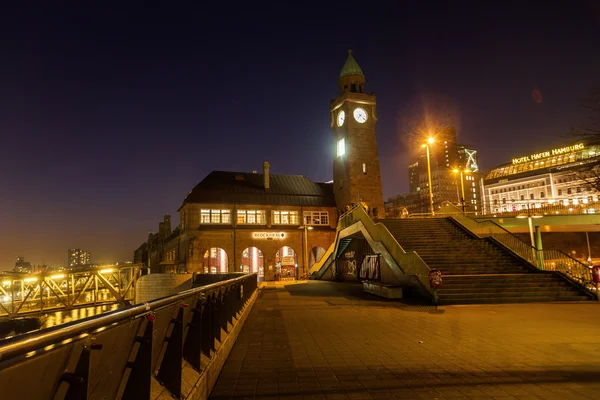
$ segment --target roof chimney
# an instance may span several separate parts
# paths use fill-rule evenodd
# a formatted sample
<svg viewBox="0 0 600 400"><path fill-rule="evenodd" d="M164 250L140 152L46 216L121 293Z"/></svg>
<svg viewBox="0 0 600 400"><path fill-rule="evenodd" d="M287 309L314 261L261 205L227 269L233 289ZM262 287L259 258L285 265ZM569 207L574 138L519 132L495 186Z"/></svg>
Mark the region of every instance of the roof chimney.
<svg viewBox="0 0 600 400"><path fill-rule="evenodd" d="M269 191L270 189L270 182L269 171L270 165L268 161L264 161L263 166L264 187L266 191Z"/></svg>

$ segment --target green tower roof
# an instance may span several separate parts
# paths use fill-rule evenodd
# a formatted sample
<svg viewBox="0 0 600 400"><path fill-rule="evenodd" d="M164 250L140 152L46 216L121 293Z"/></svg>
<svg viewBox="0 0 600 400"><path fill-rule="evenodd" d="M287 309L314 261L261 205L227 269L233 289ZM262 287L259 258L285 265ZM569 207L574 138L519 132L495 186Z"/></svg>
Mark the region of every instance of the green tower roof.
<svg viewBox="0 0 600 400"><path fill-rule="evenodd" d="M355 59L352 55L352 50L348 50L348 57L342 69L340 74L340 78L351 75L359 75L364 77L362 70Z"/></svg>

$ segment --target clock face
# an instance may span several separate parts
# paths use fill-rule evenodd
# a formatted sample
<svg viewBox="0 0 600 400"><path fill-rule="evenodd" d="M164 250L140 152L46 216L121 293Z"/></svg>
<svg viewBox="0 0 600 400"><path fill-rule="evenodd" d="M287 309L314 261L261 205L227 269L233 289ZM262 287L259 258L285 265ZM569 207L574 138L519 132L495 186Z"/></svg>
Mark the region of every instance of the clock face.
<svg viewBox="0 0 600 400"><path fill-rule="evenodd" d="M345 118L345 113L343 110L339 112L337 118L337 123L338 127L340 127L344 124Z"/></svg>
<svg viewBox="0 0 600 400"><path fill-rule="evenodd" d="M363 109L359 107L355 109L353 113L355 120L359 123L365 123L367 120L367 112Z"/></svg>

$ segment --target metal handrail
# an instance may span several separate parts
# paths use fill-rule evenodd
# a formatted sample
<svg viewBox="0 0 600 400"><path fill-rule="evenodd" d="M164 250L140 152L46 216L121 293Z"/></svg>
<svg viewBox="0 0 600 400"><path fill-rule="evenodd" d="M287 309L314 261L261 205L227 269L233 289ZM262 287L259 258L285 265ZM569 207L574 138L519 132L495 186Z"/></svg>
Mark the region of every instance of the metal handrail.
<svg viewBox="0 0 600 400"><path fill-rule="evenodd" d="M591 268L559 250L553 249L545 249L539 250L522 240L494 221L488 220L476 220L468 216L464 215L458 210L455 212L446 212L445 214L450 216L462 226L479 237L490 237L503 246L539 270L547 270L556 271L564 275L590 291L594 288ZM451 203L444 206L455 208Z"/></svg>
<svg viewBox="0 0 600 400"><path fill-rule="evenodd" d="M380 222L375 223L368 215L365 210L361 206L362 214L366 217L364 220L359 216L354 216L354 212L360 205L352 208L341 216L339 222L338 229L343 229L348 227L357 222L361 221L375 241L379 241L394 259L403 274L408 275L415 276L420 285L431 297L435 299L436 293L430 286L428 276L430 269L417 252L406 252L386 226ZM379 235L376 238L375 234Z"/></svg>
<svg viewBox="0 0 600 400"><path fill-rule="evenodd" d="M248 279L252 274L187 290L174 295L165 297L145 303L126 307L121 309L80 320L22 335L0 341L0 362L19 356L24 355L30 352L74 337L123 320L145 316L149 312L172 304L196 294L211 291Z"/></svg>

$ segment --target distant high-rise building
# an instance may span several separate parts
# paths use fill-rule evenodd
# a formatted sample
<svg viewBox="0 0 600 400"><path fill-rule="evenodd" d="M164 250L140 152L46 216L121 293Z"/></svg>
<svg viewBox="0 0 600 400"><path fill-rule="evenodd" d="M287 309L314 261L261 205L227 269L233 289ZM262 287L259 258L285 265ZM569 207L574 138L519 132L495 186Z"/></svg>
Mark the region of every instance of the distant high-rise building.
<svg viewBox="0 0 600 400"><path fill-rule="evenodd" d="M32 271L32 266L30 262L26 262L23 257L18 257L16 262L15 263L14 272L25 273L31 273Z"/></svg>
<svg viewBox="0 0 600 400"><path fill-rule="evenodd" d="M68 263L70 267L86 265L90 263L91 257L91 253L87 251L80 249L69 249L68 254Z"/></svg>
<svg viewBox="0 0 600 400"><path fill-rule="evenodd" d="M429 146L430 156L429 161L431 173L431 180L434 206L437 207L446 201L462 204L463 192L464 190L464 202L468 211L477 212L481 210L481 192L479 186L473 183L479 181L477 151L469 146L457 144L457 135L455 127L448 127L433 136L434 141ZM429 179L426 152L421 150L412 163L408 164L409 194L417 194L421 204L420 212L429 212ZM401 204L411 212L416 208L413 198L398 196L388 200L388 204Z"/></svg>

